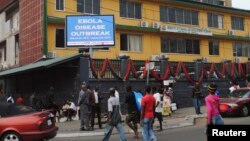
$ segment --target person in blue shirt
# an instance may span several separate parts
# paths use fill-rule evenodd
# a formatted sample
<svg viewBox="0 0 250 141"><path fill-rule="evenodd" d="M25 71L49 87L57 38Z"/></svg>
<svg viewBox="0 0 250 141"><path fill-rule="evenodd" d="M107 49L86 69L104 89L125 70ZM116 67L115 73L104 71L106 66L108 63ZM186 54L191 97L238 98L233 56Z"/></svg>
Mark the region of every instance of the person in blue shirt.
<svg viewBox="0 0 250 141"><path fill-rule="evenodd" d="M221 94L219 90L216 90L215 93L216 96L220 97Z"/></svg>

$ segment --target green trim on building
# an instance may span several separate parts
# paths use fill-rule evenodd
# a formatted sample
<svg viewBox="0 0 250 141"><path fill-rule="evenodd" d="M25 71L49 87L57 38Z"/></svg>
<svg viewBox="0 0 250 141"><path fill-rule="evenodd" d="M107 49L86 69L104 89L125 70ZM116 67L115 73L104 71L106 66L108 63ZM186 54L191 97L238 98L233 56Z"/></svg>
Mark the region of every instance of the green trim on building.
<svg viewBox="0 0 250 141"><path fill-rule="evenodd" d="M250 41L250 37L239 36L225 35L213 34L213 37L216 38L228 39L235 40L248 41Z"/></svg>
<svg viewBox="0 0 250 141"><path fill-rule="evenodd" d="M116 24L116 29L131 30L139 31L154 32L159 32L160 30L160 29L148 27L144 27L134 26L126 25Z"/></svg>
<svg viewBox="0 0 250 141"><path fill-rule="evenodd" d="M65 22L65 18L62 18L49 16L46 18L48 19L48 23L59 23L64 24Z"/></svg>
<svg viewBox="0 0 250 141"><path fill-rule="evenodd" d="M47 57L48 51L48 41L47 37L48 39L47 35L48 37L47 32L47 26L48 28L47 23L48 25L47 18L47 0L42 1L44 2L43 7L43 50L42 48L43 55L46 55Z"/></svg>
<svg viewBox="0 0 250 141"><path fill-rule="evenodd" d="M186 5L187 4L192 6L196 6L200 8L204 8L205 10L208 9L213 10L217 10L225 12L229 12L238 14L242 14L247 15L249 16L250 12L250 10L247 10L235 8L222 6L215 5L199 2L189 0L173 0L172 2L174 1L174 3L182 3ZM185 7L190 7L188 6L187 6Z"/></svg>
<svg viewBox="0 0 250 141"><path fill-rule="evenodd" d="M80 58L83 55L81 54L73 54L75 55L71 55L62 57L58 57L53 59L42 61L41 61L27 65L11 69L3 71L0 72L0 78L3 77L11 75L14 75L28 72L37 70L46 69L65 63L72 60Z"/></svg>

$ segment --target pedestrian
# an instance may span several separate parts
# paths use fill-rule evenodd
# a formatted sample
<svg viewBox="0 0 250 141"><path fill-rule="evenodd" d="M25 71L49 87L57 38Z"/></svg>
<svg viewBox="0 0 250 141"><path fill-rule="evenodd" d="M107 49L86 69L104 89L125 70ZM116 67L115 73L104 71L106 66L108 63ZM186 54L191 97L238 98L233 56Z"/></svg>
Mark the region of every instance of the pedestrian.
<svg viewBox="0 0 250 141"><path fill-rule="evenodd" d="M3 91L2 87L0 87L0 102L6 102L6 98Z"/></svg>
<svg viewBox="0 0 250 141"><path fill-rule="evenodd" d="M76 115L77 109L77 108L74 102L73 102L69 100L67 100L67 104L69 105L67 112L68 110L67 119L68 121L72 121L72 116Z"/></svg>
<svg viewBox="0 0 250 141"><path fill-rule="evenodd" d="M29 101L30 99L30 105L32 108L37 110L38 108L37 107L37 103L38 101L36 92L34 91L31 95Z"/></svg>
<svg viewBox="0 0 250 141"><path fill-rule="evenodd" d="M43 100L43 105L44 107L42 108L47 109L53 109L54 95L54 88L52 87L50 87L44 99ZM54 113L55 113L54 109L53 112Z"/></svg>
<svg viewBox="0 0 250 141"><path fill-rule="evenodd" d="M192 100L195 110L195 111L197 115L202 114L200 110L201 104L202 92L200 87L200 83L197 82L197 84L196 82L192 90Z"/></svg>
<svg viewBox="0 0 250 141"><path fill-rule="evenodd" d="M163 97L163 93L164 89L163 87L159 87L159 88L158 92L154 94L154 97L156 101L156 103L155 108L156 106L155 111L154 119L157 118L159 122L160 126L160 130L158 131L162 131L163 130L162 126L163 116L162 118L162 113Z"/></svg>
<svg viewBox="0 0 250 141"><path fill-rule="evenodd" d="M206 125L208 126L209 125L224 125L224 121L221 115L220 116L219 107L219 97L215 95L215 93L217 89L217 85L215 84L210 84L208 87L208 94L209 92L208 96L206 96L205 100L206 104L207 114L207 121Z"/></svg>
<svg viewBox="0 0 250 141"><path fill-rule="evenodd" d="M56 116L57 118L60 114L60 109L55 100L54 99L55 92L54 87L50 86L48 91L44 99L43 100L43 109L50 110L51 110L53 115L54 115L54 119L56 122Z"/></svg>
<svg viewBox="0 0 250 141"><path fill-rule="evenodd" d="M132 88L130 85L126 87L126 91L127 93L125 98L125 102L127 105L127 111L128 113L126 117L126 123L129 127L130 128L133 130L134 134L134 138L139 138L138 128L137 124L139 123L140 116L139 112L140 112L137 108L135 95L133 91L132 92Z"/></svg>
<svg viewBox="0 0 250 141"><path fill-rule="evenodd" d="M98 126L99 124L99 129L102 129L101 116L101 100L103 99L102 96L101 91L100 93L99 88L100 87L96 86L93 92L94 94L94 103L91 109L92 109L91 114L92 115L91 118L91 126L94 130L95 117L97 114Z"/></svg>
<svg viewBox="0 0 250 141"><path fill-rule="evenodd" d="M14 99L10 93L7 98L7 102L10 103L15 103Z"/></svg>
<svg viewBox="0 0 250 141"><path fill-rule="evenodd" d="M36 109L36 111L42 111L44 108L43 99L41 97L37 97L36 107L35 105Z"/></svg>
<svg viewBox="0 0 250 141"><path fill-rule="evenodd" d="M168 84L163 87L165 87L163 93L163 98L162 111L162 115L167 116L171 116L172 113L171 108L172 98L171 100L172 92L173 92L172 89L171 90Z"/></svg>
<svg viewBox="0 0 250 141"><path fill-rule="evenodd" d="M62 109L62 114L64 117L68 117L68 115L69 111L68 113L69 105L67 101L68 100L65 100L63 105L62 106L61 111Z"/></svg>
<svg viewBox="0 0 250 141"><path fill-rule="evenodd" d="M25 100L21 94L20 94L16 100L16 103L19 104L25 105L23 104L25 104Z"/></svg>
<svg viewBox="0 0 250 141"><path fill-rule="evenodd" d="M117 130L119 134L120 138L121 141L127 141L127 139L126 139L122 125L122 121L120 107L119 99L116 97L115 96L115 88L110 88L109 90L110 94L110 98L108 100L108 113L107 124L102 141L109 141L110 137L112 133L113 128L115 127Z"/></svg>
<svg viewBox="0 0 250 141"><path fill-rule="evenodd" d="M237 80L232 80L230 83L231 85L229 89L230 93L231 93L235 90L240 88L239 84L238 84Z"/></svg>
<svg viewBox="0 0 250 141"><path fill-rule="evenodd" d="M115 98L116 96L119 100L120 102L120 98L118 88L117 86L113 87L115 88Z"/></svg>
<svg viewBox="0 0 250 141"><path fill-rule="evenodd" d="M154 97L153 96L151 92L151 88L150 85L147 85L145 88L145 95L142 99L141 104L142 107L141 114L140 122L142 129L143 140L146 141L155 141L157 140L155 135L154 134L153 130L152 125L154 118L154 111L156 102Z"/></svg>
<svg viewBox="0 0 250 141"><path fill-rule="evenodd" d="M249 87L250 87L250 75L247 75L246 82L246 86Z"/></svg>
<svg viewBox="0 0 250 141"><path fill-rule="evenodd" d="M87 96L89 99L89 114L90 112L89 117L89 124L92 119L92 111L94 110L91 108L95 106L95 99L94 92L92 90L90 85L88 83L87 88L87 92L86 90ZM95 129L91 126L90 125L90 130L94 130Z"/></svg>
<svg viewBox="0 0 250 141"><path fill-rule="evenodd" d="M89 103L89 97L87 93L87 86L86 84L82 84L81 87L81 89L79 93L78 104L80 107L80 118L81 120L80 131L88 130L89 132L90 128L89 123L90 111L89 106L90 108Z"/></svg>
<svg viewBox="0 0 250 141"><path fill-rule="evenodd" d="M169 84L165 86L169 88L167 88L168 90L168 92L170 96L172 104L174 101L174 93L173 86L173 82L170 81L168 82Z"/></svg>

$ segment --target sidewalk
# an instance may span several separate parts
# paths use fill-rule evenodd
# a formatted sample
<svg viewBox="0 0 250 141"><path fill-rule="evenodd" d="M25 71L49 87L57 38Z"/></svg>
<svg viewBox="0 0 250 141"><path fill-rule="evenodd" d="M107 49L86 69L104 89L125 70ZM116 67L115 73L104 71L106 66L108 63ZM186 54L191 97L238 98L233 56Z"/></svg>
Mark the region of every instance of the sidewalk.
<svg viewBox="0 0 250 141"><path fill-rule="evenodd" d="M179 109L173 113L171 117L164 117L163 126L163 130L167 130L167 129L184 127L189 126L193 126L195 122L193 121L197 118L202 118L206 117L205 111L206 112L205 106L202 106L201 109L202 115L197 116L195 113L194 107L183 108ZM69 121L56 123L56 126L60 127L57 135L56 138L69 137L91 136L96 136L103 135L104 133L105 128L105 124L103 124L103 129L99 129L97 124L95 127L94 131L80 131L80 120L75 120L77 121ZM129 127L123 123L124 130L126 134L131 133L133 133L133 131L129 129ZM154 130L158 130L159 129L159 125L157 120L154 125ZM117 134L116 128L114 131L113 129L113 134ZM123 119L125 119L125 116L123 116ZM139 130L140 131L141 131L140 127ZM104 118L103 121L105 120Z"/></svg>

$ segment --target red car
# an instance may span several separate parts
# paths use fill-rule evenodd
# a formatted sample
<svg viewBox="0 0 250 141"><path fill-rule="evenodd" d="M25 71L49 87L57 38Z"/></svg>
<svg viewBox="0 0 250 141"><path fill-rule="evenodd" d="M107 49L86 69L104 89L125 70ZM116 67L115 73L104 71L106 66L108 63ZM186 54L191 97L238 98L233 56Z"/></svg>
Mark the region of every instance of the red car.
<svg viewBox="0 0 250 141"><path fill-rule="evenodd" d="M250 113L250 88L241 88L236 90L235 90L230 94L226 97L224 98L220 98L220 111L221 115L227 115L244 116L248 116Z"/></svg>
<svg viewBox="0 0 250 141"><path fill-rule="evenodd" d="M0 102L0 141L32 141L47 140L52 138L56 136L58 129L59 128L55 126L55 123L51 114L49 111L46 111L38 112L31 108L27 106L17 104L2 102Z"/></svg>

